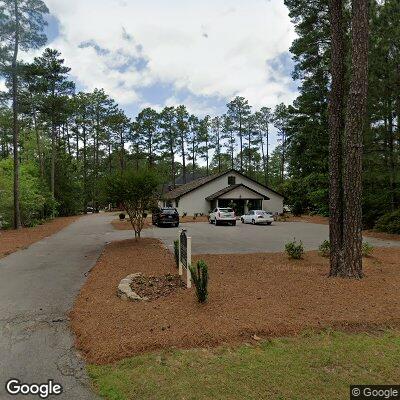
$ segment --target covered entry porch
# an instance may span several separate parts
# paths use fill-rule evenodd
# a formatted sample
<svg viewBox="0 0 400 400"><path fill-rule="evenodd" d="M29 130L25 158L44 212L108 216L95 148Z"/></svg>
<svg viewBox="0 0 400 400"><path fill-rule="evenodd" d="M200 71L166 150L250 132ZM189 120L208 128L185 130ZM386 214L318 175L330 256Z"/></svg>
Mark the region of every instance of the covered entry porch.
<svg viewBox="0 0 400 400"><path fill-rule="evenodd" d="M214 209L217 207L232 207L237 215L242 215L253 209L263 209L263 200L268 200L268 197L242 184L235 185L231 185L207 197L206 200L210 202L210 209Z"/></svg>

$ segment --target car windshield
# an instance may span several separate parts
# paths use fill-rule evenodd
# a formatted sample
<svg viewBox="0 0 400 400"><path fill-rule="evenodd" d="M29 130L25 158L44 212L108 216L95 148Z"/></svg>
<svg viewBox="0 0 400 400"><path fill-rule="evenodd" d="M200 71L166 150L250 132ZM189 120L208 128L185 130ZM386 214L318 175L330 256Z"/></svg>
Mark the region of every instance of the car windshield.
<svg viewBox="0 0 400 400"><path fill-rule="evenodd" d="M233 212L233 209L231 208L220 208L220 211L223 212L229 212L229 213Z"/></svg>

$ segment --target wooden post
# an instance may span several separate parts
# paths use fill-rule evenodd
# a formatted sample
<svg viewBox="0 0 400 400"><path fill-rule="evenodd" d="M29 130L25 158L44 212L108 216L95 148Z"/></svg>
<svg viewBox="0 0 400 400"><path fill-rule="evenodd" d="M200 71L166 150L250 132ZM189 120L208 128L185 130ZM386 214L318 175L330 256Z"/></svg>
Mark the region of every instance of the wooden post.
<svg viewBox="0 0 400 400"><path fill-rule="evenodd" d="M191 288L192 284L191 283L191 277L190 268L189 268L191 265L191 244L192 242L191 237L187 237L187 277L187 288Z"/></svg>
<svg viewBox="0 0 400 400"><path fill-rule="evenodd" d="M181 236L182 230L179 231L178 239L179 243L178 242L179 254L179 259L178 263L179 269L178 267L179 273L179 275L182 276L183 272L182 264L181 259Z"/></svg>

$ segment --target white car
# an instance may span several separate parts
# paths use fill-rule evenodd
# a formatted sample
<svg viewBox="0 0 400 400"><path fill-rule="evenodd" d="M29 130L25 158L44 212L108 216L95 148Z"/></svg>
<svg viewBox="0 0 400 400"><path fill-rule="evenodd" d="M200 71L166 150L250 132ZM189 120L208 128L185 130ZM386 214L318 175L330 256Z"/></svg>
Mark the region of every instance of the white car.
<svg viewBox="0 0 400 400"><path fill-rule="evenodd" d="M272 213L262 210L251 210L246 214L241 216L241 219L242 223L250 223L254 225L257 224L264 224L271 225L274 220Z"/></svg>
<svg viewBox="0 0 400 400"><path fill-rule="evenodd" d="M210 213L209 217L209 221L212 225L214 222L216 226L224 223L233 225L234 227L236 224L236 216L234 210L231 208L223 208L217 207Z"/></svg>

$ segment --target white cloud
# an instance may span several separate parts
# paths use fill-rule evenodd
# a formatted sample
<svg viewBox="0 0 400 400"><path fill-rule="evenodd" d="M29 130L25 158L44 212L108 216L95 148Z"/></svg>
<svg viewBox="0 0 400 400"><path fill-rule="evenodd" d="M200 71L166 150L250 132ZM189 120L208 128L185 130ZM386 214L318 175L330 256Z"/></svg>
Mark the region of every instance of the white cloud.
<svg viewBox="0 0 400 400"><path fill-rule="evenodd" d="M46 0L51 12L60 22L60 34L49 46L59 49L79 83L88 90L101 86L122 105L148 102L140 93L140 88L158 84L171 85L178 91L183 90L194 95L187 98L193 111L208 111L212 109L205 102L193 99L200 96L216 96L228 99L238 94L246 96L256 108L265 105L272 106L282 101L291 102L295 95L290 85L290 78L268 67L267 62L288 49L295 36L283 0L205 0L201 1L165 0L142 1L138 0ZM177 100L172 92L167 102L172 104Z"/></svg>

